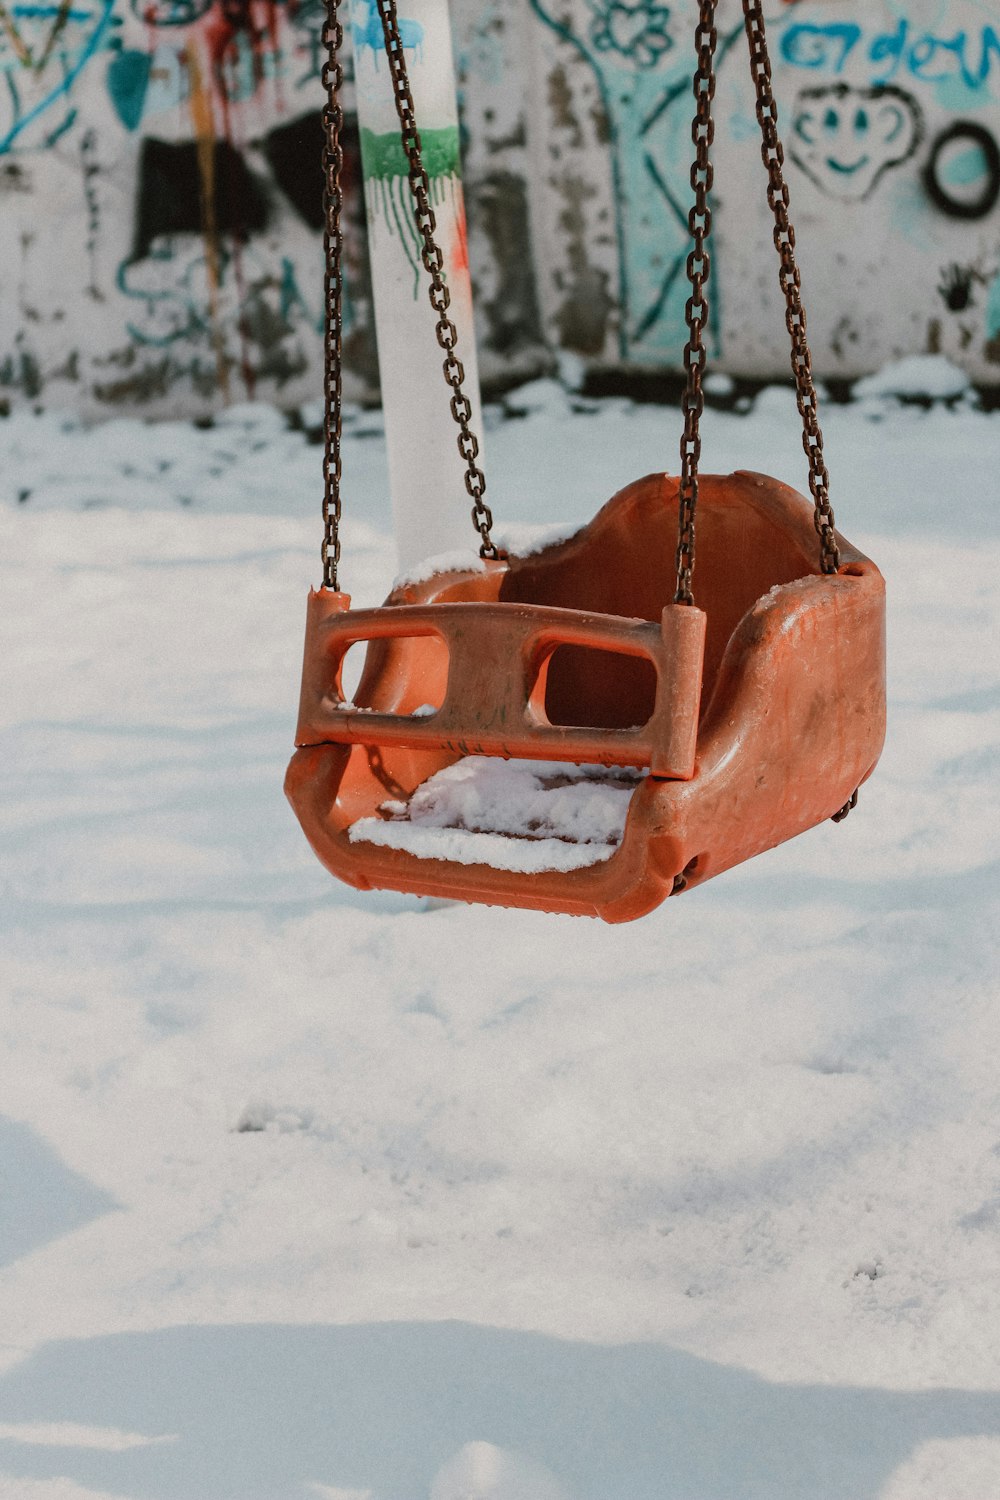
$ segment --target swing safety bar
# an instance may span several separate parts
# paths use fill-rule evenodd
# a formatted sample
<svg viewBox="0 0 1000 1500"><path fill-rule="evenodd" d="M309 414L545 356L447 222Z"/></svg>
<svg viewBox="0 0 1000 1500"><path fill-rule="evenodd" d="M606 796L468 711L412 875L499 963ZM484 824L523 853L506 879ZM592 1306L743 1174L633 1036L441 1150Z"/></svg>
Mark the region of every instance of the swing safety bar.
<svg viewBox="0 0 1000 1500"><path fill-rule="evenodd" d="M655 777L690 781L694 774L706 623L704 611L675 603L664 608L660 623L570 609L515 603L454 603L393 606L350 612L348 595L324 588L310 593L297 746L331 743L440 748L460 756L482 755L644 767ZM646 659L656 671L654 710L645 724L616 728L553 724L545 711L546 678L553 654L564 646ZM356 706L345 699L341 677L348 649L361 641L390 643L433 636L447 648L446 680L440 705L414 704L406 711L390 711L388 703ZM386 686L387 653L381 664L380 696L399 699L407 676L402 660Z"/></svg>

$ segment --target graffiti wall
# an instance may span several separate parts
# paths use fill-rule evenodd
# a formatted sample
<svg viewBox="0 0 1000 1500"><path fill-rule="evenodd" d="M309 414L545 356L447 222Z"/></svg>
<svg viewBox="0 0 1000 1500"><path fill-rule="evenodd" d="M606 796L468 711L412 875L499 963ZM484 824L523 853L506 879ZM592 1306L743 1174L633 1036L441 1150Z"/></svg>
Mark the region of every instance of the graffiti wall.
<svg viewBox="0 0 1000 1500"><path fill-rule="evenodd" d="M256 395L293 405L318 393L322 296L319 147L322 0L0 0L0 400L71 404L93 415L124 406L153 415L198 412ZM483 378L493 384L536 374L562 349L601 369L675 369L683 345L694 0L453 0L469 234ZM1000 380L1000 0L776 0L768 7L773 63L817 367L828 376L850 376L907 351L942 350L986 382ZM784 372L787 356L740 5L721 0L712 343L720 367L754 376ZM349 89L346 164L349 389L372 394L376 379L359 144ZM351 0L348 30L357 48L370 45L378 19L372 0Z"/></svg>
<svg viewBox="0 0 1000 1500"><path fill-rule="evenodd" d="M810 327L826 374L847 374L910 351L944 352L983 382L1000 382L1000 5L988 0L909 5L893 0L866 0L866 4L828 3L792 8L775 37L776 79L784 106L783 125L805 283L809 293ZM720 180L727 183L719 233L728 360L743 370L776 353L775 332L783 333L772 280L760 299L760 317L743 319L742 309L757 302L758 258L770 250L767 213L761 206L752 235L743 232L743 187L730 200L731 186L744 180L762 192L752 135L755 124L734 52L725 67L719 99L726 143L718 152Z"/></svg>
<svg viewBox="0 0 1000 1500"><path fill-rule="evenodd" d="M1000 3L989 0L803 0L767 7L774 79L817 367L830 376L850 376L900 354L945 351L983 381L1000 381L1000 147ZM533 141L532 200L547 334L594 359L643 367L674 364L683 345L692 110L690 77L694 5L648 0L527 0L541 31L533 50L535 94L545 102L544 124ZM755 375L786 371L787 346L741 6L719 5L720 55L716 115L712 330L714 358L729 371Z"/></svg>

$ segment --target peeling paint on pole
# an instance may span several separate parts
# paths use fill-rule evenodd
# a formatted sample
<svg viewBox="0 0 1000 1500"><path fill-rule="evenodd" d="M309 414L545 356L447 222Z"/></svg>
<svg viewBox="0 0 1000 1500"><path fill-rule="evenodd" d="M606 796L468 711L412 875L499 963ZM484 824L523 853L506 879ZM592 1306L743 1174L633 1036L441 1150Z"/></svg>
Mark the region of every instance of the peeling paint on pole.
<svg viewBox="0 0 1000 1500"><path fill-rule="evenodd" d="M422 241L417 224L389 66L383 48L383 26L374 0L353 0L351 29L381 387L386 426L390 482L400 566L404 568L424 557L465 547L474 553L475 534L470 521L471 501L464 486L465 464L458 450L458 430L451 413L451 391L443 376L444 353L435 336L438 317L429 300L430 281L421 259ZM443 276L450 295L448 314L457 331L457 353L465 369L465 391L472 405L472 429L483 441L465 213L460 170L459 134L448 0L404 0L398 20L436 226L435 237L443 258Z"/></svg>

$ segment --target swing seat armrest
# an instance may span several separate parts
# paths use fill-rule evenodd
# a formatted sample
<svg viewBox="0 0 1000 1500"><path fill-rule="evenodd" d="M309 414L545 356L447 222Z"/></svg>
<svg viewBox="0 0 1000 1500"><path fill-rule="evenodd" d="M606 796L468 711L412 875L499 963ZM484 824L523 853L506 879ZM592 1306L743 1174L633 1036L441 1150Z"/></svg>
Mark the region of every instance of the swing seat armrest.
<svg viewBox="0 0 1000 1500"><path fill-rule="evenodd" d="M705 613L691 606L668 605L659 623L569 609L522 604L480 602L397 606L350 612L348 596L316 590L310 596L297 744L344 743L443 749L457 756L482 755L644 767L657 777L688 780L694 773L705 633ZM553 653L564 645L649 660L657 676L653 712L645 723L623 728L551 723L545 708L546 676ZM342 682L344 659L351 646L363 641L395 643L397 671L389 676L387 702L349 703ZM438 704L428 705L420 667L429 643L439 659L442 642L447 654L446 680Z"/></svg>

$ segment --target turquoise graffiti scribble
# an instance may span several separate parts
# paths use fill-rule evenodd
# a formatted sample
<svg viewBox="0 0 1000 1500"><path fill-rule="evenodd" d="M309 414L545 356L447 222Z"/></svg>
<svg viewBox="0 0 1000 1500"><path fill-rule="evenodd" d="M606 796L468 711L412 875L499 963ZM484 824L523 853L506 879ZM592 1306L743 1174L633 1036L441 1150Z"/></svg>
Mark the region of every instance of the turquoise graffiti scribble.
<svg viewBox="0 0 1000 1500"><path fill-rule="evenodd" d="M672 49L674 42L669 29L670 9L651 0L634 0L631 4L618 0L603 5L595 5L593 18L589 31L591 44L598 52L618 54L640 69L654 68L663 54Z"/></svg>
<svg viewBox="0 0 1000 1500"><path fill-rule="evenodd" d="M369 3L363 13L355 11L351 29L354 48L357 54L368 47L373 53L375 67L378 68L385 46L383 26L376 5ZM400 18L398 24L400 38L404 51L413 52L418 62L423 60L424 27L418 22Z"/></svg>
<svg viewBox="0 0 1000 1500"><path fill-rule="evenodd" d="M688 226L693 67L689 46L676 46L667 28L671 10L650 0L591 0L586 23L578 30L546 0L530 0L532 10L547 27L577 50L593 71L608 124L618 261L619 357L675 361L686 339L685 308L690 289L684 274L691 239ZM720 322L717 276L710 299L710 333L717 353ZM719 63L744 29L739 24L719 41Z"/></svg>
<svg viewBox="0 0 1000 1500"><path fill-rule="evenodd" d="M63 101L68 101L78 79L96 54L107 46L112 25L115 0L102 0L101 4L92 9L74 8L61 23L92 27L78 48L66 46L63 38L48 62L44 76L54 75L54 83L29 107L25 108L23 101L22 77L33 83L38 75L15 58L5 61L0 70L3 76L11 118L6 131L0 130L0 155L10 153L18 139L33 124ZM13 7L12 14L15 21L47 21L51 16L53 25L60 24L59 7L24 5ZM63 118L55 122L43 144L49 145L68 129L76 117L76 110L69 108Z"/></svg>
<svg viewBox="0 0 1000 1500"><path fill-rule="evenodd" d="M166 350L179 343L212 341L217 332L212 321L206 289L211 274L198 235L168 235L157 238L143 261L123 260L116 271L116 287L135 311L124 322L131 341L149 349ZM325 322L321 300L310 301L300 286L293 261L282 255L278 272L246 249L242 252L245 287L241 294L236 276L237 256L224 247L220 247L216 268L218 292L226 295L223 309L215 314L232 339L238 337L246 309L243 302L247 294L265 301L277 319L283 336L292 335L300 322L319 334ZM345 331L355 325L356 314L345 286L343 315Z"/></svg>
<svg viewBox="0 0 1000 1500"><path fill-rule="evenodd" d="M134 131L141 121L152 68L152 59L149 54L135 50L124 50L113 58L108 67L107 81L108 91L117 115L127 130Z"/></svg>
<svg viewBox="0 0 1000 1500"><path fill-rule="evenodd" d="M948 160L939 171L941 180L953 186L966 186L976 183L982 178L984 169L984 156L980 149L973 147Z"/></svg>
<svg viewBox="0 0 1000 1500"><path fill-rule="evenodd" d="M38 5L20 4L12 7L11 13L15 22L26 19L43 20L56 20L84 22L91 18L91 11L70 8L64 12L59 6L52 4Z"/></svg>
<svg viewBox="0 0 1000 1500"><path fill-rule="evenodd" d="M989 290L986 309L986 332L987 342L1000 337L1000 274L993 281Z"/></svg>

